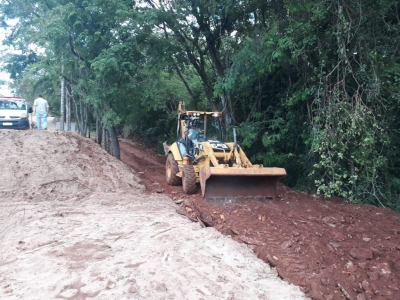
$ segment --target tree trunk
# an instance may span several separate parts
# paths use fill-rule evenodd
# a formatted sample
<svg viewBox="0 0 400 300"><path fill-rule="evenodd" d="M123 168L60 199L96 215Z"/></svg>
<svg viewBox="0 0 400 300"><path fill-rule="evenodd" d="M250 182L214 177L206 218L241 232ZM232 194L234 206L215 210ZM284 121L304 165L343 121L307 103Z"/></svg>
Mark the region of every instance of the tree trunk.
<svg viewBox="0 0 400 300"><path fill-rule="evenodd" d="M80 104L79 107L79 111L80 111L79 115L80 115L79 133L83 136L84 134L84 113L83 104Z"/></svg>
<svg viewBox="0 0 400 300"><path fill-rule="evenodd" d="M71 87L69 84L66 100L66 119L67 131L71 131Z"/></svg>
<svg viewBox="0 0 400 300"><path fill-rule="evenodd" d="M102 144L102 126L100 121L100 117L99 114L96 114L96 143L100 145Z"/></svg>
<svg viewBox="0 0 400 300"><path fill-rule="evenodd" d="M227 126L231 124L234 118L233 116L233 112L232 107L230 95L229 91L224 91L222 96L221 94L221 100L223 107L224 114L225 120L225 125Z"/></svg>
<svg viewBox="0 0 400 300"><path fill-rule="evenodd" d="M120 159L120 150L118 138L115 126L113 126L108 128L108 131L110 138L112 146L112 156L116 157L116 158Z"/></svg>
<svg viewBox="0 0 400 300"><path fill-rule="evenodd" d="M109 133L104 126L102 130L103 132L103 148L109 153L110 153L109 140Z"/></svg>
<svg viewBox="0 0 400 300"><path fill-rule="evenodd" d="M90 140L91 136L91 130L92 114L90 108L89 110L89 105L87 105L87 136Z"/></svg>
<svg viewBox="0 0 400 300"><path fill-rule="evenodd" d="M60 113L60 130L63 131L64 131L64 118L65 110L64 112L65 104L65 84L64 73L64 66L62 61L61 74L62 78L61 79L61 94Z"/></svg>
<svg viewBox="0 0 400 300"><path fill-rule="evenodd" d="M83 104L81 105L82 109L82 126L81 135L85 137L87 137L88 128L89 118L88 110L88 106L87 104Z"/></svg>
<svg viewBox="0 0 400 300"><path fill-rule="evenodd" d="M77 120L77 126L78 130L77 130L82 136L86 137L88 126L88 110L87 105L83 104L81 104L77 105L75 100L74 98L74 102L76 107L77 114L76 112Z"/></svg>
<svg viewBox="0 0 400 300"><path fill-rule="evenodd" d="M76 123L76 132L80 133L81 135L81 131L82 125L81 126L82 121L82 118L81 105L78 105L76 100L74 99L76 98L71 97L71 98L73 102L75 107Z"/></svg>

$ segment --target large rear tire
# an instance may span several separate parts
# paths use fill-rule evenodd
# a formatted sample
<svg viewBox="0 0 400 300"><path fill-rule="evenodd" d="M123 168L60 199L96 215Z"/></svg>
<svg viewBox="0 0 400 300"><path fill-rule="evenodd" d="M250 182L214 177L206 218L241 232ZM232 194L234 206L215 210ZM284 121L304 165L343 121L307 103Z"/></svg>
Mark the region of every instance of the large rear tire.
<svg viewBox="0 0 400 300"><path fill-rule="evenodd" d="M182 183L182 178L181 178L175 175L178 173L179 173L179 169L178 164L175 160L172 153L169 153L167 157L166 166L166 180L168 184L169 185L174 186L181 185Z"/></svg>
<svg viewBox="0 0 400 300"><path fill-rule="evenodd" d="M194 168L192 165L183 165L182 177L182 181L183 191L187 194L192 194L196 193L197 189L196 182L196 176Z"/></svg>

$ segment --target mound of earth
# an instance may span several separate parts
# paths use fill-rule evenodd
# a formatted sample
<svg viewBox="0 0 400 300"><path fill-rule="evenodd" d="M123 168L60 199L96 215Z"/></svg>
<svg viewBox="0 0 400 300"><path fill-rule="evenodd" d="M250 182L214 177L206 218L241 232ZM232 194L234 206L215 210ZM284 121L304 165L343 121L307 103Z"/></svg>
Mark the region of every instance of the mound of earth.
<svg viewBox="0 0 400 300"><path fill-rule="evenodd" d="M390 209L360 204L350 204L342 199L325 199L316 195L296 192L283 185L279 186L279 199L264 201L250 201L237 205L222 205L218 206L208 203L198 194L190 196L184 194L181 187L167 186L165 179L165 157L152 152L139 144L126 141L121 141L122 161L133 167L140 175L148 191L166 194L181 205L176 211L205 226L211 226L241 244L247 245L258 257L270 265L281 278L300 287L311 299L400 299L400 216Z"/></svg>
<svg viewBox="0 0 400 300"><path fill-rule="evenodd" d="M109 155L92 141L73 133L35 130L22 131L0 130L0 161L2 168L0 176L0 299L7 299L216 299L308 299L299 288L282 280L244 244L240 244L211 227L204 227L175 212L178 205L157 189L155 193L147 192L142 182L153 187L159 187L137 173L129 166ZM141 152L144 171L150 169L157 174L163 168L161 163L153 167L149 153Z"/></svg>

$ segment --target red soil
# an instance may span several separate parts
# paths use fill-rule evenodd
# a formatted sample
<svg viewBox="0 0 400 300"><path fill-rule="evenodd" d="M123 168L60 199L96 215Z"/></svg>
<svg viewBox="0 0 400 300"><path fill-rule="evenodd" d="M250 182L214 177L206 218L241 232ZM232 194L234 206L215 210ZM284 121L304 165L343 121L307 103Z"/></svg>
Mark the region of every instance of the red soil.
<svg viewBox="0 0 400 300"><path fill-rule="evenodd" d="M166 194L179 204L176 211L205 226L213 226L222 233L230 236L239 243L244 243L251 247L256 255L274 268L279 276L285 280L300 287L311 299L400 299L400 216L390 209L361 204L349 204L342 199L326 199L316 195L294 191L283 185L279 185L279 199L264 201L250 201L242 204L222 205L218 206L205 202L199 192L191 196L184 194L181 186L170 186L165 183L165 166L166 156L161 156L138 144L120 141L121 159L139 173L148 191Z"/></svg>

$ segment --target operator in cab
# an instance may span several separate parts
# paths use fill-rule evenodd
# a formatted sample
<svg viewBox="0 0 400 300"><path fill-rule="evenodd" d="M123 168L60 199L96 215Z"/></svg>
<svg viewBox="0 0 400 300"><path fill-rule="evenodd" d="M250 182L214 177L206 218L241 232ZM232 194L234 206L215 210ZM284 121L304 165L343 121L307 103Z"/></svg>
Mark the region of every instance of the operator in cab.
<svg viewBox="0 0 400 300"><path fill-rule="evenodd" d="M198 140L204 132L203 130L199 128L199 123L200 123L198 119L196 119L192 121L191 128L190 127L188 136L191 141L195 144L196 144Z"/></svg>

